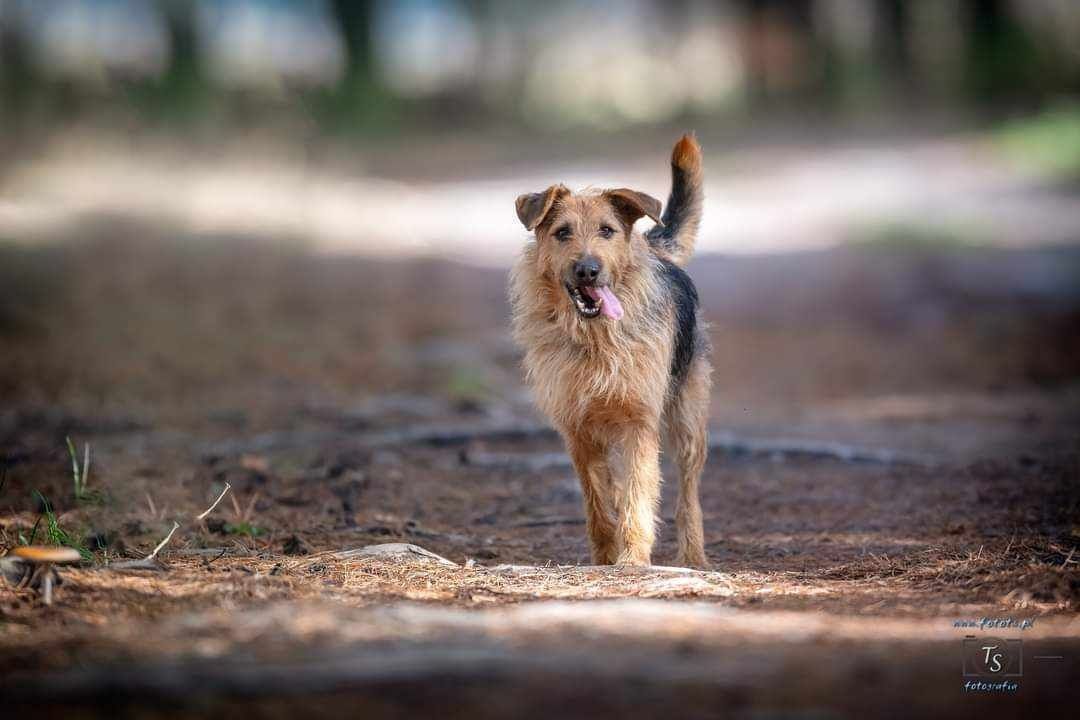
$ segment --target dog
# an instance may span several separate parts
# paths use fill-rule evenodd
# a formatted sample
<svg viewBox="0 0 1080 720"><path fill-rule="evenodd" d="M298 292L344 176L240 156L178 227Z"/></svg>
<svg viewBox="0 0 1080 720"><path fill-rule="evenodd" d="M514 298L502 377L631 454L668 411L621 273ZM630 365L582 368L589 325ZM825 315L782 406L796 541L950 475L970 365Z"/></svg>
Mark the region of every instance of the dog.
<svg viewBox="0 0 1080 720"><path fill-rule="evenodd" d="M694 135L684 135L676 144L671 157L672 187L661 217L661 202L645 193L625 188L576 193L561 184L516 198L517 217L533 235L510 274L513 339L524 349L524 369L537 405L548 416L564 440L581 485L593 562L597 564L650 565L661 484L660 451L665 430L678 468L679 490L675 516L680 566L707 567L698 488L708 449L707 420L711 381L707 329L700 312L696 288L683 268L694 249L703 206L702 153ZM644 234L634 230L635 221L647 216L655 225Z"/></svg>

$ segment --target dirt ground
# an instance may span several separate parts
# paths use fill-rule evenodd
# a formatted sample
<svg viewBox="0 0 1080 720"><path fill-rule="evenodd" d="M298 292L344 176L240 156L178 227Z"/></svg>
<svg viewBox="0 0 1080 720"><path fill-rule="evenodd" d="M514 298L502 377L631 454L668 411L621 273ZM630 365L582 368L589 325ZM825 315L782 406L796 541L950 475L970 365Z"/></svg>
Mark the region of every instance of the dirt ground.
<svg viewBox="0 0 1080 720"><path fill-rule="evenodd" d="M235 237L190 236L158 226L88 217L77 240L0 245L0 452L0 550L62 530L90 559L66 571L51 608L28 589L0 588L0 691L9 707L59 716L285 715L293 711L467 717L579 715L776 716L1030 716L1076 706L1080 629L1080 254L1075 248L1015 250L893 242L753 258L701 257L693 265L716 346L712 450L701 489L710 572L589 568L580 492L558 440L532 411L508 334L504 272L430 260L396 262L337 257ZM972 634L1022 639L1025 664L1014 693L964 691L964 638ZM74 498L67 438L92 450L88 497ZM421 556L340 557L339 552L382 543L413 543L450 561ZM654 563L674 563L670 484ZM151 552L177 520L181 524L152 571L113 567ZM1033 619L1029 629L963 629L956 622L985 618ZM232 490L205 520L195 520L227 486ZM52 528L41 498L56 512Z"/></svg>

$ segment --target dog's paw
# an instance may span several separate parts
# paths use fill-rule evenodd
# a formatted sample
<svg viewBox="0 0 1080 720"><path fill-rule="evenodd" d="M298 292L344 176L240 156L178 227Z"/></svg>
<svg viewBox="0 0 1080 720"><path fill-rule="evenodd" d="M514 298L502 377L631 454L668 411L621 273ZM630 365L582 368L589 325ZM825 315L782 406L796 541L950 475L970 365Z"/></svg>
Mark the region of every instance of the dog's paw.
<svg viewBox="0 0 1080 720"><path fill-rule="evenodd" d="M679 567L690 568L700 570L711 570L711 565L707 559L702 555L691 554L687 555L679 554L676 560L676 565Z"/></svg>
<svg viewBox="0 0 1080 720"><path fill-rule="evenodd" d="M617 557L613 548L604 548L598 549L594 548L591 553L591 557L593 564L598 566L605 565L612 565L617 563Z"/></svg>
<svg viewBox="0 0 1080 720"><path fill-rule="evenodd" d="M650 557L648 553L635 552L629 551L623 551L616 560L615 564L619 566L642 567L647 567L651 565Z"/></svg>

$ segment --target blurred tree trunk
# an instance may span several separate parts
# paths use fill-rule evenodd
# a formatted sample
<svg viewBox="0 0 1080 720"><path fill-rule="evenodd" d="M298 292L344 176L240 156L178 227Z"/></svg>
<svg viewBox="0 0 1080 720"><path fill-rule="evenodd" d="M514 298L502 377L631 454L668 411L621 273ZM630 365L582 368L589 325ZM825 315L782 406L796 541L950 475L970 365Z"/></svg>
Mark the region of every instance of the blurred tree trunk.
<svg viewBox="0 0 1080 720"><path fill-rule="evenodd" d="M160 108L174 118L188 118L197 116L203 109L207 87L200 59L194 12L194 3L189 0L165 0L162 4L162 14L171 49L170 63L162 79L162 95L159 99Z"/></svg>
<svg viewBox="0 0 1080 720"><path fill-rule="evenodd" d="M1050 73L1041 73L1039 52L1034 41L1012 15L1004 0L967 0L965 17L968 42L966 66L967 84L975 100L986 105L1006 105L1021 101L1038 99L1044 94Z"/></svg>
<svg viewBox="0 0 1080 720"><path fill-rule="evenodd" d="M874 55L888 94L902 101L910 98L913 91L913 66L910 39L910 23L908 9L904 0L876 0L874 8Z"/></svg>
<svg viewBox="0 0 1080 720"><path fill-rule="evenodd" d="M772 105L789 98L816 94L823 89L823 69L812 61L816 58L812 0L739 0L735 3L741 18L739 25L740 51L746 71L746 94L750 107Z"/></svg>
<svg viewBox="0 0 1080 720"><path fill-rule="evenodd" d="M34 82L34 69L30 59L30 53L25 41L19 32L16 20L16 5L0 2L0 97L3 101L0 105L0 121L14 132L4 134L4 138L19 133Z"/></svg>
<svg viewBox="0 0 1080 720"><path fill-rule="evenodd" d="M370 105L370 99L377 86L372 31L374 8L374 0L332 0L331 5L345 47L346 59L345 71L338 93L342 111L349 116L361 113Z"/></svg>

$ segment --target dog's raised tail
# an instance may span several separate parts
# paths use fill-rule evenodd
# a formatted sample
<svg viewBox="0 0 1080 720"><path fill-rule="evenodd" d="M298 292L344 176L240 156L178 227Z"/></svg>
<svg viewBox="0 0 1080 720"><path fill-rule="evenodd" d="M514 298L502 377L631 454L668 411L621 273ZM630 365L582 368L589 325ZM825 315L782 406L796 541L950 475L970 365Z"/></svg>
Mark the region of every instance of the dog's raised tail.
<svg viewBox="0 0 1080 720"><path fill-rule="evenodd" d="M680 266L685 264L693 254L701 218L704 194L703 189L702 151L694 135L690 133L682 136L674 147L671 159L672 185L669 197L661 219L663 224L657 224L646 233L647 241L658 253L667 257Z"/></svg>

